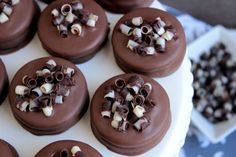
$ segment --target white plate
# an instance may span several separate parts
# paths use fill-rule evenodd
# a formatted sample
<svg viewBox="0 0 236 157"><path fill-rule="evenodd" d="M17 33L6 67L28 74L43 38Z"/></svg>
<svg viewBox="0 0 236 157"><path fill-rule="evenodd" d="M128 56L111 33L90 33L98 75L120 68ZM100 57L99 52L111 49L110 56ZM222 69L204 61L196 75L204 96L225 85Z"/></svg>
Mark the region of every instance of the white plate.
<svg viewBox="0 0 236 157"><path fill-rule="evenodd" d="M177 157L180 149L183 145L190 121L190 117L192 106L192 102L191 100L193 92L191 86L192 80L192 76L190 72L190 62L186 57L183 63L179 70L170 76L162 79L155 79L164 87L168 94L171 102L172 122L169 130L161 143L146 153L139 157ZM76 125L67 131L61 134L52 136L36 136L31 134L22 128L16 121L11 113L8 100L6 100L0 108L0 138L4 139L13 145L18 151L20 156L25 157L33 157L41 148L54 141L68 139L79 140L87 143L94 147L106 157L121 157L123 156L111 152L96 139L93 134L90 127L90 114L88 111L85 115ZM87 62L78 66L84 74L87 80L90 96L92 97L96 89L106 80L116 75L123 73L115 63L110 41L94 58ZM42 47L40 42L37 36L35 36L32 42L24 48L17 52L7 55L1 56L6 66L10 80L11 80L20 67L30 61L40 57L49 56ZM107 13L112 29L121 16ZM152 7L159 8L161 7L158 1L155 1ZM40 3L42 8L44 6Z"/></svg>
<svg viewBox="0 0 236 157"><path fill-rule="evenodd" d="M228 51L232 53L232 55L236 60L236 52L235 54L236 48L236 41L231 37L229 33L224 27L220 26L216 26L216 27L212 29L212 30L201 37L192 43L188 46L188 56L196 61L199 60L199 56L204 52L209 52L210 48L216 44L217 43L221 42L225 44ZM216 143L220 141L235 130L236 129L236 125L235 120L236 122L236 116L235 116L227 122L223 122L218 124L213 124L211 123L197 111L198 110L193 109L191 118L193 123L209 138L212 143Z"/></svg>

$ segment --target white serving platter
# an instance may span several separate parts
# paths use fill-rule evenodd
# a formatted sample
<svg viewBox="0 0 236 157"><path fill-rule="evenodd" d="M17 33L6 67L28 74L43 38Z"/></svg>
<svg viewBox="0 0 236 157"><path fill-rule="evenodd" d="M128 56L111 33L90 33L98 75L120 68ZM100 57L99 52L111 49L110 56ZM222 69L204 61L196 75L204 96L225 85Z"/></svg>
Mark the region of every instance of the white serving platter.
<svg viewBox="0 0 236 157"><path fill-rule="evenodd" d="M159 79L155 79L162 85L169 95L171 106L172 123L166 135L160 143L148 152L139 157L178 157L179 152L184 143L190 120L190 116L192 108L192 100L193 90L191 86L192 82L192 75L190 71L191 65L189 60L186 56L182 65L175 73L167 77ZM110 151L95 138L90 127L90 114L88 111L85 115L77 124L62 134L50 136L36 136L31 134L22 128L15 120L11 112L8 99L7 98L0 108L0 137L13 145L17 150L21 157L32 157L42 148L48 144L55 141L69 139L82 141L89 144L95 148L105 157L125 157ZM110 40L107 45L92 59L86 63L77 65L84 74L87 79L90 97L92 97L96 89L106 80L116 75L124 73L116 64L114 58ZM36 35L32 41L25 47L17 52L7 55L0 56L3 60L7 68L9 79L11 80L16 72L26 63L35 59L49 55L42 47L37 35ZM111 25L111 30L113 30L115 24L122 15L107 13L108 18ZM162 8L159 2L155 1L151 7L156 8ZM45 7L44 3L39 3L41 8Z"/></svg>
<svg viewBox="0 0 236 157"><path fill-rule="evenodd" d="M216 44L217 43L221 42L226 45L227 50L231 53L232 53L233 58L236 59L236 40L232 38L232 37L229 33L224 27L220 26L216 26L210 31L204 35L199 38L188 46L188 56L192 59L196 61L200 60L199 59L199 56L204 52L209 52L210 48ZM232 116L234 117L228 121L219 123L220 124L212 124L195 109L193 109L191 118L193 123L207 136L212 143L216 143L219 142L231 133L236 129L236 116Z"/></svg>

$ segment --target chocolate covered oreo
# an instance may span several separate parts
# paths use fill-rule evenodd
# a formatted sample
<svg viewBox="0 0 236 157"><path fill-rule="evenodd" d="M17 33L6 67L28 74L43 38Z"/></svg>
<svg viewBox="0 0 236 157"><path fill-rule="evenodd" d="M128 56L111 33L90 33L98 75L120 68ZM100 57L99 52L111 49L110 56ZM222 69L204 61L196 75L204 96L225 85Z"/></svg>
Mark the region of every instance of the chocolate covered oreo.
<svg viewBox="0 0 236 157"><path fill-rule="evenodd" d="M0 146L1 156L4 157L18 157L18 154L14 147L5 141L1 139L0 140Z"/></svg>
<svg viewBox="0 0 236 157"><path fill-rule="evenodd" d="M5 66L1 59L0 57L0 77L1 75L0 80L0 106L5 99L8 93L9 82L8 81L8 77Z"/></svg>

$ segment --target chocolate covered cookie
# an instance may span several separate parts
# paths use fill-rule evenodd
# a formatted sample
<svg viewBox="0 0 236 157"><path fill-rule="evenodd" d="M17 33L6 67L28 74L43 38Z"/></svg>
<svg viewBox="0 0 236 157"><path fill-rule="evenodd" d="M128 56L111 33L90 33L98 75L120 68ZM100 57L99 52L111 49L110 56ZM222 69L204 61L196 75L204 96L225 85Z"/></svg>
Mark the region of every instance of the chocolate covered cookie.
<svg viewBox="0 0 236 157"><path fill-rule="evenodd" d="M9 94L10 105L14 116L19 123L27 130L36 135L47 135L60 133L68 129L80 120L88 108L89 98L87 84L82 72L72 63L63 59L51 57L46 57L32 61L22 67L16 74L11 82Z"/></svg>
<svg viewBox="0 0 236 157"><path fill-rule="evenodd" d="M114 1L108 0L97 0L95 1L107 10L115 13L126 13L132 10L134 10L138 8L146 7L150 6L153 2L155 0L118 0Z"/></svg>
<svg viewBox="0 0 236 157"><path fill-rule="evenodd" d="M101 85L94 94L91 104L91 124L92 130L97 139L109 149L120 154L131 156L142 154L150 149L159 143L167 132L171 122L171 117L169 99L167 94L163 88L158 83L152 79L142 75L132 74L123 74L110 79Z"/></svg>
<svg viewBox="0 0 236 157"><path fill-rule="evenodd" d="M71 61L75 63L79 63L84 62L90 59L97 53L107 40L108 30L108 23L107 18L103 9L97 4L92 0L57 0L49 5L44 11L41 16L39 21L38 30L38 34L44 48L52 55L62 57Z"/></svg>
<svg viewBox="0 0 236 157"><path fill-rule="evenodd" d="M184 58L186 50L186 44L184 31L179 21L173 16L166 12L156 9L146 8L138 9L129 13L125 15L119 20L114 29L112 37L112 43L115 57L116 61L120 68L126 72L132 72L139 73L145 75L157 77L162 77L167 76L176 71L180 66Z"/></svg>
<svg viewBox="0 0 236 157"><path fill-rule="evenodd" d="M96 150L87 144L86 144L82 142L70 140L62 140L64 141L60 141L54 142L46 146L35 155L35 157L102 157L102 155Z"/></svg>
<svg viewBox="0 0 236 157"><path fill-rule="evenodd" d="M1 75L0 80L0 106L5 99L8 93L8 85L9 87L8 76L6 70L6 69L3 62L2 61L0 57L0 77Z"/></svg>
<svg viewBox="0 0 236 157"><path fill-rule="evenodd" d="M14 147L5 141L0 139L0 146L1 156L4 157L18 157L18 154Z"/></svg>
<svg viewBox="0 0 236 157"><path fill-rule="evenodd" d="M29 43L34 36L35 33L37 29L37 24L40 13L39 7L37 5L33 0L0 0L0 54L4 54L16 51L24 46ZM27 10L26 8L27 5Z"/></svg>

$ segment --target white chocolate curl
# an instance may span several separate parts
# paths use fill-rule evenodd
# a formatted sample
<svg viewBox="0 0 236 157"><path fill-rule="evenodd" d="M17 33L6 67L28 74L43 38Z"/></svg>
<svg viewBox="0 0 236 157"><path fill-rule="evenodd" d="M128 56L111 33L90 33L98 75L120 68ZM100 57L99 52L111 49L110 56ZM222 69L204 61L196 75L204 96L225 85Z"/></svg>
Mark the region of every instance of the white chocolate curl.
<svg viewBox="0 0 236 157"><path fill-rule="evenodd" d="M48 74L50 74L51 73L49 69L43 69L42 72L42 76Z"/></svg>
<svg viewBox="0 0 236 157"><path fill-rule="evenodd" d="M122 118L120 114L118 113L120 112L115 112L113 117L113 121L114 120L119 122L122 121Z"/></svg>
<svg viewBox="0 0 236 157"><path fill-rule="evenodd" d="M70 23L70 24L74 22L78 17L71 12L69 12L66 17L65 20Z"/></svg>
<svg viewBox="0 0 236 157"><path fill-rule="evenodd" d="M143 117L143 116L145 112L145 111L144 107L138 105L134 107L136 108L133 109L133 113L139 118Z"/></svg>
<svg viewBox="0 0 236 157"><path fill-rule="evenodd" d="M143 85L144 86L148 86L150 90L152 90L152 86L151 83L148 82Z"/></svg>
<svg viewBox="0 0 236 157"><path fill-rule="evenodd" d="M164 38L160 37L156 39L156 44L162 46L160 47L165 48L165 42L166 42Z"/></svg>
<svg viewBox="0 0 236 157"><path fill-rule="evenodd" d="M129 92L126 96L125 100L128 101L132 101L134 98Z"/></svg>
<svg viewBox="0 0 236 157"><path fill-rule="evenodd" d="M30 99L29 107L29 111L32 111L30 112L34 111L34 108L38 107L36 103L34 103L36 102Z"/></svg>
<svg viewBox="0 0 236 157"><path fill-rule="evenodd" d="M6 15L10 16L12 14L13 10L11 6L7 5L5 5L3 9L3 11Z"/></svg>
<svg viewBox="0 0 236 157"><path fill-rule="evenodd" d="M127 36L128 36L132 35L133 31L134 30L130 27L124 24L121 24L120 27L121 32Z"/></svg>
<svg viewBox="0 0 236 157"><path fill-rule="evenodd" d="M147 55L154 55L156 51L155 52L155 48L150 46L151 47L145 47L145 49L144 50Z"/></svg>
<svg viewBox="0 0 236 157"><path fill-rule="evenodd" d="M17 85L15 89L15 94L17 95L24 96L26 93L27 95L27 93L29 90L29 88L25 86L21 85Z"/></svg>
<svg viewBox="0 0 236 157"><path fill-rule="evenodd" d="M141 130L141 127L143 123L147 123L149 121L144 117L138 120L138 121L134 123L134 126L138 131Z"/></svg>
<svg viewBox="0 0 236 157"><path fill-rule="evenodd" d="M51 59L48 61L47 60L47 64L52 66L55 67L57 65L55 61Z"/></svg>
<svg viewBox="0 0 236 157"><path fill-rule="evenodd" d="M140 45L136 42L132 40L129 40L127 45L127 49L128 48L133 51L135 47L136 47Z"/></svg>
<svg viewBox="0 0 236 157"><path fill-rule="evenodd" d="M82 26L80 24L76 23L75 25L74 23L71 27L71 33L76 35L80 36L82 32Z"/></svg>
<svg viewBox="0 0 236 157"><path fill-rule="evenodd" d="M1 24L7 22L9 19L7 15L6 14L2 12L0 15L0 22Z"/></svg>
<svg viewBox="0 0 236 157"><path fill-rule="evenodd" d="M174 36L175 35L171 32L170 31L166 31L162 36L164 38L168 41L172 40Z"/></svg>
<svg viewBox="0 0 236 157"><path fill-rule="evenodd" d="M70 4L64 4L61 8L61 13L65 16L72 12L72 8Z"/></svg>
<svg viewBox="0 0 236 157"><path fill-rule="evenodd" d="M101 113L102 117L106 117L110 118L111 116L111 111L102 111Z"/></svg>
<svg viewBox="0 0 236 157"><path fill-rule="evenodd" d="M114 99L115 97L115 92L116 91L112 90L107 93L106 94L104 97L106 99L107 98Z"/></svg>
<svg viewBox="0 0 236 157"><path fill-rule="evenodd" d="M60 14L58 10L57 9L53 9L51 12L52 16L55 17L59 16Z"/></svg>
<svg viewBox="0 0 236 157"><path fill-rule="evenodd" d="M40 87L40 90L45 94L50 94L52 92L54 85L55 84L46 83L44 84Z"/></svg>
<svg viewBox="0 0 236 157"><path fill-rule="evenodd" d="M133 36L140 38L142 38L142 30L139 28L135 28L133 31Z"/></svg>
<svg viewBox="0 0 236 157"><path fill-rule="evenodd" d="M71 5L74 11L75 10L82 10L83 8L83 4L79 2L76 2L72 4Z"/></svg>
<svg viewBox="0 0 236 157"><path fill-rule="evenodd" d="M21 1L19 0L11 0L13 6L14 5L15 5L19 3Z"/></svg>
<svg viewBox="0 0 236 157"><path fill-rule="evenodd" d="M132 20L132 24L136 26L141 26L139 25L143 24L143 18L141 17L134 17Z"/></svg>
<svg viewBox="0 0 236 157"><path fill-rule="evenodd" d="M53 107L51 106L47 106L43 108L42 107L43 112L46 117L48 117L52 116L53 112Z"/></svg>
<svg viewBox="0 0 236 157"><path fill-rule="evenodd" d="M157 31L157 32L159 35L163 35L165 33L165 29L162 27L160 27Z"/></svg>
<svg viewBox="0 0 236 157"><path fill-rule="evenodd" d="M35 88L31 91L36 93L38 97L41 97L43 94L39 87L37 87Z"/></svg>
<svg viewBox="0 0 236 157"><path fill-rule="evenodd" d="M81 150L79 146L73 146L71 150L72 156L72 157L76 157L76 153L79 152L81 152Z"/></svg>
<svg viewBox="0 0 236 157"><path fill-rule="evenodd" d="M158 23L161 27L165 27L166 25L166 23L159 17L158 17L155 19L159 22Z"/></svg>
<svg viewBox="0 0 236 157"><path fill-rule="evenodd" d="M158 34L154 33L153 35L152 33L153 39L157 40L156 39L160 36Z"/></svg>
<svg viewBox="0 0 236 157"><path fill-rule="evenodd" d="M65 69L67 70L64 71L64 75L65 74L71 77L75 72L75 69L69 67Z"/></svg>
<svg viewBox="0 0 236 157"><path fill-rule="evenodd" d="M118 129L119 125L119 122L114 120L111 122L111 126L116 129Z"/></svg>
<svg viewBox="0 0 236 157"><path fill-rule="evenodd" d="M112 113L115 113L117 106L122 105L119 103L121 102L115 101L112 106Z"/></svg>
<svg viewBox="0 0 236 157"><path fill-rule="evenodd" d="M96 26L96 22L98 21L98 16L93 14L91 14L90 13L89 18L86 24L87 26L94 27Z"/></svg>

